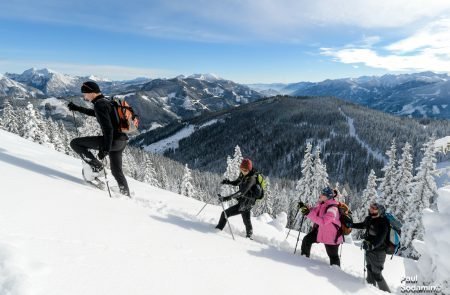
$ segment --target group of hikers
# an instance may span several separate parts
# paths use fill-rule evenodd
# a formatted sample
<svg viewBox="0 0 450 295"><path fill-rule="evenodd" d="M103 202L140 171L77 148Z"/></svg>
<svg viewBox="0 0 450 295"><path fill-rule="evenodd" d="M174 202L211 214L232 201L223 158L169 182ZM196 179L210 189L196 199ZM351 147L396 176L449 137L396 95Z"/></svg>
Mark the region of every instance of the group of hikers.
<svg viewBox="0 0 450 295"><path fill-rule="evenodd" d="M101 92L99 87L95 82L87 81L82 84L81 91L85 100L93 103L93 109L84 108L71 102L68 105L69 110L83 113L90 116L95 116L101 128L103 135L99 136L78 137L72 140L70 144L72 148L91 169L93 173L100 173L104 168L103 159L109 155L111 171L118 184L122 194L130 197L130 191L122 167L122 154L128 142L128 137L125 133L121 133L113 105ZM317 243L323 243L330 260L330 265L340 266L340 258L338 252L339 247L343 242L343 236L340 231L341 223L337 200L338 192L326 186L321 192L315 206L308 206L302 202L298 202L298 210L305 217L311 220L314 224L310 232L303 238L301 246L301 254L309 258L312 244ZM386 248L385 241L389 231L389 222L384 218L385 208L380 203L372 203L368 209L368 216L360 223L347 222L346 227L365 230L362 247L365 251L365 258L367 270L366 281L384 291L390 292L389 288L382 275L384 265L386 257ZM224 229L229 217L241 214L246 230L246 237L251 239L253 234L251 219L251 210L262 193L258 180L258 171L253 167L252 160L245 158L240 165L240 174L236 180L223 179L222 184L238 186L239 190L234 194L227 196L219 196L219 201L224 202L233 199L238 200L236 204L223 211L216 227L219 231ZM96 158L90 150L97 150L98 154Z"/></svg>

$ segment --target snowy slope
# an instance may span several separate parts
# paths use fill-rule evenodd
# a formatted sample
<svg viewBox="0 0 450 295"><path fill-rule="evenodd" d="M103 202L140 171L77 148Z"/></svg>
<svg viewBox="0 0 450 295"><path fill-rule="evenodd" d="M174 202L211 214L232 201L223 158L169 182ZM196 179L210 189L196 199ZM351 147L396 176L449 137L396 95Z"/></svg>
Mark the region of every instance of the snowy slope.
<svg viewBox="0 0 450 295"><path fill-rule="evenodd" d="M363 283L363 255L359 248L349 244L344 245L342 253L342 270L328 265L323 245L314 245L311 260L292 254L297 233L291 231L291 237L285 242L285 232L263 221L254 220L255 242L243 238L244 229L240 217L230 220L238 239L234 242L228 233L213 230L220 212L220 207L208 205L199 217L194 217L204 203L130 180L130 185L136 197L132 200L121 197L109 198L106 192L97 190L83 184L80 175L80 161L0 130L0 168L2 179L2 191L0 198L0 294L43 294L47 295L94 294L216 294L285 294L311 292L318 294L382 294L379 290ZM385 276L392 289L398 288L404 272L403 259L396 257L386 263Z"/></svg>

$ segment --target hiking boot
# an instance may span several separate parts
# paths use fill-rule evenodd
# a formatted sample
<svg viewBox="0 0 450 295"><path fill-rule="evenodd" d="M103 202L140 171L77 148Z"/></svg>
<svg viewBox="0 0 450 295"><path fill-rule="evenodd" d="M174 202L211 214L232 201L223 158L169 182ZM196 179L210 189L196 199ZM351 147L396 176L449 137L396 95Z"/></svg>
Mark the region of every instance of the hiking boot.
<svg viewBox="0 0 450 295"><path fill-rule="evenodd" d="M120 191L121 194L127 196L131 198L131 195L129 189L124 187L119 187Z"/></svg>
<svg viewBox="0 0 450 295"><path fill-rule="evenodd" d="M250 238L248 239L253 240L252 236L253 232L252 231L248 231L246 235L246 238Z"/></svg>

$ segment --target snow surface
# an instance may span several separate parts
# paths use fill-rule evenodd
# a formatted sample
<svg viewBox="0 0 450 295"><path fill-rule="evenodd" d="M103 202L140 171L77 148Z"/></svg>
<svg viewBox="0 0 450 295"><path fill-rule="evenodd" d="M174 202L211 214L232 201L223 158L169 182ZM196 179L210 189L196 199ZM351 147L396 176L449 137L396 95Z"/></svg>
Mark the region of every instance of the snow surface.
<svg viewBox="0 0 450 295"><path fill-rule="evenodd" d="M435 146L438 151L443 151L441 152L446 153L450 147L450 136L447 136L436 140L435 142Z"/></svg>
<svg viewBox="0 0 450 295"><path fill-rule="evenodd" d="M439 287L443 294L450 294L450 281L449 277L450 269L450 253L448 250L450 246L450 186L438 189L439 196L437 200L437 205L438 211L435 212L430 209L424 209L423 221L425 228L425 232L424 241L413 240L413 245L421 255L418 261L406 261L411 276L418 275L419 286L425 285L430 286Z"/></svg>
<svg viewBox="0 0 450 295"><path fill-rule="evenodd" d="M84 184L81 177L81 161L4 131L0 131L0 170L2 174L2 191L0 198L0 294L66 295L180 294L272 294L310 293L321 294L383 294L377 288L363 284L363 252L353 245L345 244L342 250L342 269L330 267L323 245L313 245L311 260L292 253L298 232L291 231L290 237L285 241L286 230L279 225L287 220L284 215L272 220L266 216L253 218L255 242L244 238L245 229L239 216L230 219L236 238L234 242L227 231L217 232L214 228L221 211L221 207L208 205L197 218L196 215L204 203L166 191L129 179L130 186L135 195L134 199L119 197L109 198L106 192L98 190ZM391 289L397 289L404 274L404 259L397 257L386 262L384 274Z"/></svg>
<svg viewBox="0 0 450 295"><path fill-rule="evenodd" d="M190 136L197 130L214 124L218 122L216 118L203 124L198 127L195 125L189 125L172 135L157 142L151 144L144 147L144 150L155 153L163 154L166 150L171 149L177 149L179 146L179 141Z"/></svg>

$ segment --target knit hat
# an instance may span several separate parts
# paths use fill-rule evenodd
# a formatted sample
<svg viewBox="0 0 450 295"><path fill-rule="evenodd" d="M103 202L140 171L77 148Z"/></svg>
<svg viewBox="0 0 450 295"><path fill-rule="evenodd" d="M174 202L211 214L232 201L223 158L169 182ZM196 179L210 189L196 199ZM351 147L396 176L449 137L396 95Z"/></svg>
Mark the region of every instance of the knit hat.
<svg viewBox="0 0 450 295"><path fill-rule="evenodd" d="M81 92L84 93L99 93L101 92L100 88L97 83L96 83L92 81L87 81L83 83L81 87Z"/></svg>
<svg viewBox="0 0 450 295"><path fill-rule="evenodd" d="M326 199L331 199L335 197L335 195L333 191L330 187L326 186L328 187L323 188L321 194L326 196L328 198Z"/></svg>
<svg viewBox="0 0 450 295"><path fill-rule="evenodd" d="M253 167L252 166L252 161L250 159L246 158L241 162L240 168L243 169L245 169L249 171L251 171Z"/></svg>
<svg viewBox="0 0 450 295"><path fill-rule="evenodd" d="M386 211L385 207L382 204L375 202L371 204L371 206L376 207L378 210L380 216L383 216L384 215Z"/></svg>

